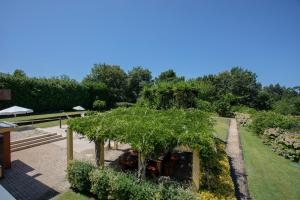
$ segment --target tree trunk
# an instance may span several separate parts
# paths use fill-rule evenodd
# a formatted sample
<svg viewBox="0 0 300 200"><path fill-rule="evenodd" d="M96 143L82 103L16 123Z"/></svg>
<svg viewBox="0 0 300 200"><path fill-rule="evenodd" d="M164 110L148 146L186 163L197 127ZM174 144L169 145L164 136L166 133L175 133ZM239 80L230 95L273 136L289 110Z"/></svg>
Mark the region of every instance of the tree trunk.
<svg viewBox="0 0 300 200"><path fill-rule="evenodd" d="M95 153L96 165L99 167L103 168L104 166L104 139L96 139L95 144Z"/></svg>
<svg viewBox="0 0 300 200"><path fill-rule="evenodd" d="M141 179L145 180L146 178L146 164L145 155L141 152L139 152L138 157L138 178Z"/></svg>

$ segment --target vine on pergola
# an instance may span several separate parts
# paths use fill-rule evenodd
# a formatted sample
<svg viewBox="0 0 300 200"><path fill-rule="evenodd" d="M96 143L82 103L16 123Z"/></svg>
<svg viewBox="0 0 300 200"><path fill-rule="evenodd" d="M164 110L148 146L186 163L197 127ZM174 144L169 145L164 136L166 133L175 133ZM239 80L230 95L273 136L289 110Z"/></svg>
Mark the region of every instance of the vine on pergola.
<svg viewBox="0 0 300 200"><path fill-rule="evenodd" d="M69 119L68 124L71 129L86 136L91 140L95 142L97 148L97 141L108 139L130 144L133 149L139 151L139 169L138 174L140 178L145 178L146 165L145 160L151 156L159 156L161 153L171 149L176 146L181 145L187 146L193 149L200 150L201 154L209 154L214 148L214 143L212 138L213 124L211 117L208 113L197 110L169 109L171 110L154 110L142 107L134 107L130 108L119 108L107 112L81 118ZM97 155L97 149L96 150L96 157Z"/></svg>

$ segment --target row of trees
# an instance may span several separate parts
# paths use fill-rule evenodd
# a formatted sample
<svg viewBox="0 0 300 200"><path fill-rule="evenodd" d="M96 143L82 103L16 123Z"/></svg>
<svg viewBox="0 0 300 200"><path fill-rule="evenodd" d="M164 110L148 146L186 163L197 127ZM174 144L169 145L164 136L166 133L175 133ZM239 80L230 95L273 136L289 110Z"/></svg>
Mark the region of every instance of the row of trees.
<svg viewBox="0 0 300 200"><path fill-rule="evenodd" d="M183 99L196 105L194 95L200 100L208 102L213 105L214 109L222 115L230 116L232 106L245 106L260 110L272 110L284 114L300 115L300 86L292 88L287 88L277 84L264 87L257 81L257 75L251 71L236 67L218 74L199 77L195 79L186 81L184 77L180 77L172 70L168 70L163 72L157 77L153 79L150 70L142 67L135 67L127 73L119 66L115 65L101 64L95 64L88 75L80 83L65 76L47 79L43 78L29 78L22 70L16 70L12 75L4 74L0 74L0 88L7 88L12 89L13 99L11 102L5 102L2 107L9 105L16 104L36 108L36 111L53 111L61 109L68 109L72 106L77 105L81 105L91 109L95 100L99 101L95 105L95 109L105 109L116 106L116 102L126 102L135 103L140 96L150 95L149 91L160 91L160 93L167 93L159 98L166 98L172 87L175 93L180 91L184 93L183 88L190 87L193 91L192 97L187 94L185 95L190 98ZM50 101L59 102L57 106L47 105ZM44 103L36 103L37 99ZM28 94L24 101L21 99ZM106 107L99 108L100 104Z"/></svg>

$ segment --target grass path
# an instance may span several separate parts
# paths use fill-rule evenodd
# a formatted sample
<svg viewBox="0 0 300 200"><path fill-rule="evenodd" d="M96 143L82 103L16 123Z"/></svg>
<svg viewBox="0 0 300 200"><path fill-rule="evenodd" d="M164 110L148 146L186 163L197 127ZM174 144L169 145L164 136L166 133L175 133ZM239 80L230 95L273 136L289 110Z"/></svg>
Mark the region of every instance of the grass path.
<svg viewBox="0 0 300 200"><path fill-rule="evenodd" d="M242 127L240 130L241 141L242 143L246 167L246 171L248 176L248 182L251 195L255 200L299 200L300 198L300 165L292 162L277 155L267 146L263 144L261 140L255 135L250 132L245 128Z"/></svg>
<svg viewBox="0 0 300 200"><path fill-rule="evenodd" d="M214 126L215 131L215 135L219 138L225 142L227 138L229 126L230 119L228 118L218 117L213 118L216 120L215 127Z"/></svg>

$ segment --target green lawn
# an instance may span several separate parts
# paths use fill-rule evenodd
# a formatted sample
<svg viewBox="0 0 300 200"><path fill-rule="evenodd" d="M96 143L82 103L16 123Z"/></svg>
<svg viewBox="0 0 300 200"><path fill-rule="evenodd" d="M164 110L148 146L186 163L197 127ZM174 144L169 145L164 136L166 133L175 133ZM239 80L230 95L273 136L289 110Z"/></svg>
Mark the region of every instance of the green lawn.
<svg viewBox="0 0 300 200"><path fill-rule="evenodd" d="M75 111L73 112L64 112L58 113L44 114L32 115L16 117L4 118L0 119L0 121L6 121L11 122L24 121L28 120L44 118L51 117L56 117L65 116L66 114L70 115L71 114L77 114L81 112L77 112Z"/></svg>
<svg viewBox="0 0 300 200"><path fill-rule="evenodd" d="M217 117L215 117L216 123L214 129L215 127L215 133L217 137L224 141L226 141L228 133L229 124L230 120L229 118Z"/></svg>
<svg viewBox="0 0 300 200"><path fill-rule="evenodd" d="M66 192L62 194L61 194L54 198L54 200L88 200L91 198L88 198L88 197L78 193L76 193L72 191L67 191L69 192Z"/></svg>
<svg viewBox="0 0 300 200"><path fill-rule="evenodd" d="M16 117L6 118L0 119L0 121L4 121L13 122L23 121L37 119L51 117L56 117L65 116L66 114L70 115L71 114L77 114L81 112L61 112L63 113L58 113L44 114L34 115L24 116ZM47 122L35 124L34 123L33 127L38 128L43 128L55 126L59 126L59 120L55 121ZM67 120L62 120L62 125L66 124L67 122Z"/></svg>
<svg viewBox="0 0 300 200"><path fill-rule="evenodd" d="M255 135L250 132L245 128L241 127L240 132L244 155L245 159L246 169L248 176L249 185L251 196L256 200L282 200L284 199L289 200L293 200L300 199L300 165L292 162L272 152L271 148L263 144L261 140Z"/></svg>

